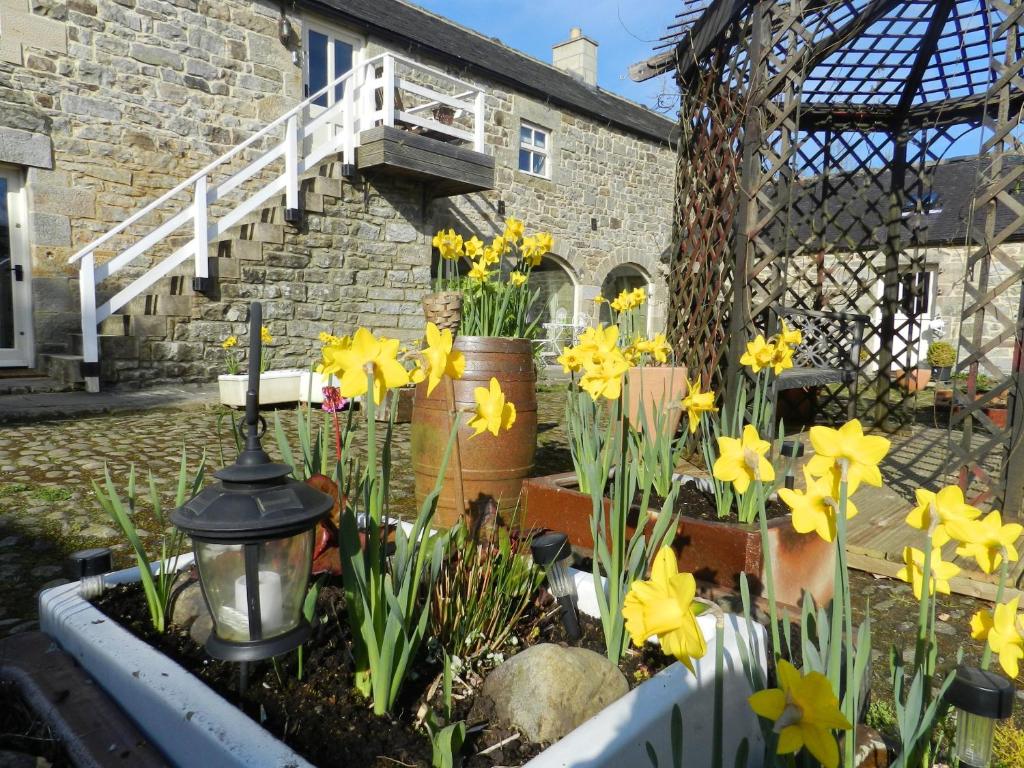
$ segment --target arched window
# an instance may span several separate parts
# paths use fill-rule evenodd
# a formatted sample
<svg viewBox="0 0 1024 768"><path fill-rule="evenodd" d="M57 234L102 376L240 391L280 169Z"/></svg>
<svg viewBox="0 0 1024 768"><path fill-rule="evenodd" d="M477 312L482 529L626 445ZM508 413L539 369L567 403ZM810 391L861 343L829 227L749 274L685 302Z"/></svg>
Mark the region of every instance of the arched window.
<svg viewBox="0 0 1024 768"><path fill-rule="evenodd" d="M611 270L602 283L601 294L609 301L613 300L624 290L632 290L639 287L644 288L648 296L648 300L640 309L641 327L649 328L649 311L651 287L649 277L635 265L627 263L617 266ZM600 305L600 321L606 323L611 322L611 311L607 303Z"/></svg>
<svg viewBox="0 0 1024 768"><path fill-rule="evenodd" d="M537 268L532 269L530 276L530 288L540 292L531 312L531 318L539 318L539 323L573 324L576 312L576 282L569 270L558 258L548 254Z"/></svg>

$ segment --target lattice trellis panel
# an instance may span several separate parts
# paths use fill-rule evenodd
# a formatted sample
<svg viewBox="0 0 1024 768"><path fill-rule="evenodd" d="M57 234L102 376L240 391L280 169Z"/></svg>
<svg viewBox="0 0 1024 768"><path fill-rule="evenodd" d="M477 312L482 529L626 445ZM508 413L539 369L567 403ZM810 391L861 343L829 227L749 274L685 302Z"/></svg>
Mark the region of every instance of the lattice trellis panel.
<svg viewBox="0 0 1024 768"><path fill-rule="evenodd" d="M673 339L694 370L725 372L724 385L740 380L739 354L753 331L766 328L773 304L868 316L856 397L857 415L877 428L911 433L922 417L918 398L895 384L894 376L922 365L934 332L938 282L964 290L963 310L944 318L959 347L958 372L967 376L952 410L948 436L938 447L934 429L921 448L922 468L908 470L921 485L933 485L955 475L979 502L1007 504L1011 514L1019 513L1024 492L1024 409L1018 398L1022 368L1024 246L1024 144L1024 131L1018 128L1024 97L1020 41L1023 0L738 0L717 37L701 27L722 24L723 9L717 3L679 38L677 63L685 100L677 193L677 249L673 268ZM958 183L971 185L975 202L951 233L928 231L944 191L935 181L940 165L962 155L977 155L970 179L959 169ZM825 388L818 396L826 417L846 415L846 391ZM963 254L962 276L939 272L935 248ZM709 116L720 109L723 92L731 105L744 105L716 125ZM1006 400L1010 408L1008 427L992 419L990 408ZM975 142L982 124L987 132L980 153ZM697 215L699 205L710 207L711 215ZM993 384L983 393L981 374ZM947 252L942 270L954 268Z"/></svg>

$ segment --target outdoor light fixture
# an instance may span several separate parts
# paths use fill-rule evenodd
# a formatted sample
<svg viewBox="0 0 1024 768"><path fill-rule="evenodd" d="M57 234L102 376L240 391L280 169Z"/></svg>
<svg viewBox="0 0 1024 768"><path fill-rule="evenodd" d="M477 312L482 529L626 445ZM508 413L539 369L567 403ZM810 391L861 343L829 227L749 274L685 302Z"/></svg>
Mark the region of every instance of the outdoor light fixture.
<svg viewBox="0 0 1024 768"><path fill-rule="evenodd" d="M944 697L946 702L956 709L957 728L955 742L955 752L961 768L990 768L995 721L1008 718L1012 712L1015 694L1013 684L1001 675L974 667L960 665Z"/></svg>
<svg viewBox="0 0 1024 768"><path fill-rule="evenodd" d="M798 440L784 440L782 444L781 451L782 456L787 457L791 459L787 467L784 478L784 483L786 488L792 490L795 486L795 478L793 472L793 466L796 459L802 457L805 451L805 447L802 441Z"/></svg>
<svg viewBox="0 0 1024 768"><path fill-rule="evenodd" d="M549 590L562 608L562 621L568 637L572 641L579 640L580 630L577 608L577 592L575 582L569 570L572 557L572 550L566 534L557 532L550 532L532 538L531 551L535 563L545 570Z"/></svg>
<svg viewBox="0 0 1024 768"><path fill-rule="evenodd" d="M333 507L333 498L290 477L292 467L272 462L260 444L267 422L258 413L259 365L261 349L262 305L252 303L250 313L249 378L243 429L245 444L234 465L214 473L217 480L171 514L172 523L192 538L202 591L215 625L205 646L210 656L229 661L246 662L278 655L298 647L312 631L302 612L311 571L315 524Z"/></svg>

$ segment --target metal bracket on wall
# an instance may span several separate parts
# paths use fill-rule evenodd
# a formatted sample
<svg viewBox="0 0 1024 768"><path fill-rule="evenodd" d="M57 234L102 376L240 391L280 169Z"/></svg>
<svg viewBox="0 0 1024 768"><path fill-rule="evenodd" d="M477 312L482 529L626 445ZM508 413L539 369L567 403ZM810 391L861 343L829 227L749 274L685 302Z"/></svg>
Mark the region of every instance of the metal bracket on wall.
<svg viewBox="0 0 1024 768"><path fill-rule="evenodd" d="M196 293L207 294L213 286L212 278L208 277L192 277L192 288Z"/></svg>

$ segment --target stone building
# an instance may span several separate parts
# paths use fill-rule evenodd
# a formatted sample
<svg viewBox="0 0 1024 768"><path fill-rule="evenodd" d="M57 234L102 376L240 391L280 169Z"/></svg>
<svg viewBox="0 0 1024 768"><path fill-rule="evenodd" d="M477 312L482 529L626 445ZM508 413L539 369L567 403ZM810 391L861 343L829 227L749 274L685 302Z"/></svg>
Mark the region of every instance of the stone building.
<svg viewBox="0 0 1024 768"><path fill-rule="evenodd" d="M490 238L510 214L554 235L555 251L533 278L542 290L542 320L567 323L592 311L594 295L641 283L650 289L650 330L663 324L665 283L662 259L671 237L674 122L595 86L598 45L575 28L547 64L399 0L0 0L0 257L10 268L10 279L0 279L0 367L37 367L57 381L133 383L208 379L223 369L222 338L244 333L248 300L263 299L278 365L307 365L321 331L346 332L359 324L408 339L422 332L419 300L429 289L433 266L431 234L448 225Z"/></svg>

